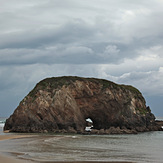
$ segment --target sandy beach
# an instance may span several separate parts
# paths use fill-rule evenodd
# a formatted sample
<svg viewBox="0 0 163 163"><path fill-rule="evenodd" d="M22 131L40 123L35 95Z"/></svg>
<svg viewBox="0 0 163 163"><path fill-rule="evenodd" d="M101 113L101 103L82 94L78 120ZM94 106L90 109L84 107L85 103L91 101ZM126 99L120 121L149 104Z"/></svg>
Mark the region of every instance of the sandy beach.
<svg viewBox="0 0 163 163"><path fill-rule="evenodd" d="M0 154L0 163L39 163L37 162L31 161L32 160L17 159L13 157L6 155ZM11 135L9 134L7 135L0 135L0 141L2 141L10 139L18 139L23 138L32 137L35 135L19 135L15 134L17 135L11 134ZM100 161L95 162L97 161L68 161L68 163L95 163L99 163ZM49 161L49 162L40 161L38 162L40 163L67 163L66 161L52 161L54 162ZM104 162L101 163L131 163L129 162L117 162L104 161Z"/></svg>
<svg viewBox="0 0 163 163"><path fill-rule="evenodd" d="M32 137L29 135L0 135L0 141L10 139L16 139L21 138Z"/></svg>
<svg viewBox="0 0 163 163"><path fill-rule="evenodd" d="M6 157L5 155L5 157L0 155L0 163L34 163L34 162L27 160L20 160L12 158ZM85 162L81 161L77 161L79 162L74 161L74 162L66 162L68 163L99 163L99 161L95 162L89 161L83 161ZM44 163L66 163L65 161L63 162L41 162ZM100 162L103 163L125 163L125 162ZM131 162L127 162L126 163L130 163Z"/></svg>
<svg viewBox="0 0 163 163"><path fill-rule="evenodd" d="M8 156L1 154L0 155L0 163L33 163L31 161L27 160L22 160L18 159ZM30 135L12 135L14 134L10 135L11 134L7 135L0 135L0 141L11 139L16 139L20 138L31 137Z"/></svg>
<svg viewBox="0 0 163 163"><path fill-rule="evenodd" d="M31 161L27 160L20 160L13 158L12 158L8 156L4 156L0 155L0 163L33 163Z"/></svg>

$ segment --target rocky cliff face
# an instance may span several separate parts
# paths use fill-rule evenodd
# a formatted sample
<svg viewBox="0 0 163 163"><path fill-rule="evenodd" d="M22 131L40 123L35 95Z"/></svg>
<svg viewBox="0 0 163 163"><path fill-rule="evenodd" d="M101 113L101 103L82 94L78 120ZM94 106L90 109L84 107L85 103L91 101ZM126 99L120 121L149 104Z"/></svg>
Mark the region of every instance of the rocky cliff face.
<svg viewBox="0 0 163 163"><path fill-rule="evenodd" d="M66 132L85 133L86 119L89 118L93 121L93 128L92 133L135 133L141 131L161 130L161 127L155 123L155 117L151 112L149 107L146 107L145 101L141 93L135 88L131 86L119 85L109 81L100 79L91 78L69 77L57 77L55 78L49 78L45 79L38 83L32 91L22 100L17 108L7 121L5 125L4 130L8 130L12 132Z"/></svg>

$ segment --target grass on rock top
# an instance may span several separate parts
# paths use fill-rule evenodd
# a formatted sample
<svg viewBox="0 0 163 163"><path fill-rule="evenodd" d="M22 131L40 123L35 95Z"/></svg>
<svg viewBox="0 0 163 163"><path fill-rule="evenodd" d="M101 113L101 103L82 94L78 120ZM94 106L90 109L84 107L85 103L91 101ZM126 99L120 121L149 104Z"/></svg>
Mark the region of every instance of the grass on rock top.
<svg viewBox="0 0 163 163"><path fill-rule="evenodd" d="M141 94L139 90L129 85L120 85L110 81L104 79L90 78L86 78L74 76L63 76L61 77L57 77L47 78L41 81L37 84L36 85L32 91L28 94L29 96L34 97L38 90L43 90L49 88L55 89L60 88L64 85L67 86L76 81L76 80L85 82L89 81L94 83L101 84L102 86L102 90L105 90L107 88L119 89L128 90L135 94Z"/></svg>

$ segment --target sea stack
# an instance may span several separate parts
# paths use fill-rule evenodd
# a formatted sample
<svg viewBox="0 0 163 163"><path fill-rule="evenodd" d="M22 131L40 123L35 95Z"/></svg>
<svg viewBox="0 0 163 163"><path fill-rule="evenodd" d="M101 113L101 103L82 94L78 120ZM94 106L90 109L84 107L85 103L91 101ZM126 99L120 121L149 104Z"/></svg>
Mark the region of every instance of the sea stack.
<svg viewBox="0 0 163 163"><path fill-rule="evenodd" d="M140 91L131 86L125 85L119 85L108 80L92 78L86 78L71 76L65 76L63 77L54 77L45 79L39 82L29 94L24 98L11 116L7 120L5 124L4 130L8 130L11 132L30 132L34 133L41 132L51 132L55 133L59 132L66 133L87 133L85 129L87 125L86 119L92 119L92 130L88 133L97 134L110 134L133 133L149 131L161 130L161 126L155 123L155 116L151 112L150 108L146 106L146 103Z"/></svg>

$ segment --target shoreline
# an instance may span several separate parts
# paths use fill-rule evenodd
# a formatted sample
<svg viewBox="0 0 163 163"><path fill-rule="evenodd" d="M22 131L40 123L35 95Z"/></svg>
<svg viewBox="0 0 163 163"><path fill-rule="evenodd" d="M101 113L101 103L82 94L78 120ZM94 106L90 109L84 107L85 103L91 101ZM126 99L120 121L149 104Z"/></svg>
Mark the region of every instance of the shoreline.
<svg viewBox="0 0 163 163"><path fill-rule="evenodd" d="M51 162L39 162L42 163L134 163L134 162L130 162L116 161L53 161ZM137 162L135 162L135 163L136 163Z"/></svg>
<svg viewBox="0 0 163 163"><path fill-rule="evenodd" d="M11 156L4 155L0 153L0 163L135 163L133 162L116 161L45 161L47 162L43 161L35 161L27 160L23 159L15 158Z"/></svg>
<svg viewBox="0 0 163 163"><path fill-rule="evenodd" d="M34 135L15 135L11 134L13 135L0 135L0 141L13 139L26 138L30 137L34 137Z"/></svg>
<svg viewBox="0 0 163 163"><path fill-rule="evenodd" d="M0 154L0 163L35 163L32 161L20 159L15 158L10 156L4 155L1 153Z"/></svg>
<svg viewBox="0 0 163 163"><path fill-rule="evenodd" d="M133 163L135 162L115 161L38 161L22 159L18 158L16 154L14 157L11 153L11 155L7 154L5 154L2 152L0 152L0 163ZM2 141L14 139L18 139L31 137L35 137L37 135L25 135L13 134L9 135L11 134L7 134L5 135L0 135L0 141Z"/></svg>
<svg viewBox="0 0 163 163"><path fill-rule="evenodd" d="M0 154L0 163L33 163L35 162L30 160L18 159L20 158L9 156L11 155L3 154L1 151ZM0 141L10 140L12 139L16 139L25 138L32 137L35 135L21 135L13 134L9 135L11 134L7 134L5 135L0 135Z"/></svg>

